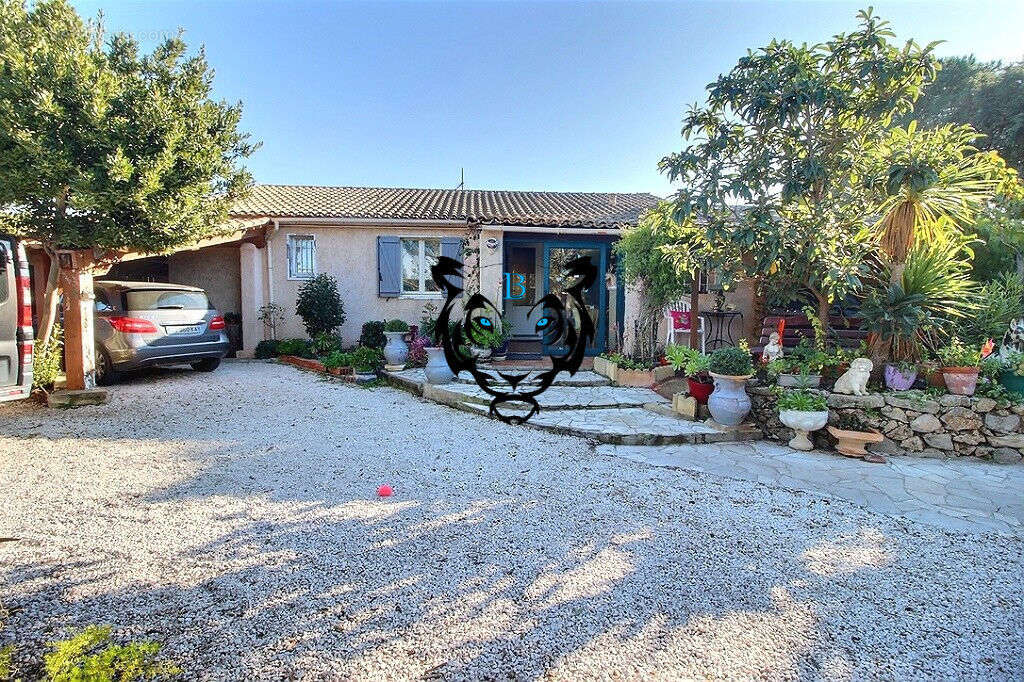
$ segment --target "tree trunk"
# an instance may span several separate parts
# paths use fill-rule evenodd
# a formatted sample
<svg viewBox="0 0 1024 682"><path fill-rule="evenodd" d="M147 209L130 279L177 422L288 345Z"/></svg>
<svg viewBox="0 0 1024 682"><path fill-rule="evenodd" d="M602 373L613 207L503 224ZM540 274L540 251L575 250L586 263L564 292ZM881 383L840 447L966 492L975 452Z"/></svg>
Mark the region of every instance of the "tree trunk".
<svg viewBox="0 0 1024 682"><path fill-rule="evenodd" d="M57 314L59 280L60 270L58 260L54 251L51 246L44 246L44 250L50 260L44 300L40 302L40 316L36 339L37 346L45 346L52 332Z"/></svg>
<svg viewBox="0 0 1024 682"><path fill-rule="evenodd" d="M890 268L890 284L902 284L902 275L909 252L913 245L915 237L916 210L914 204L908 201L904 201L894 208L884 219L882 232L881 247Z"/></svg>

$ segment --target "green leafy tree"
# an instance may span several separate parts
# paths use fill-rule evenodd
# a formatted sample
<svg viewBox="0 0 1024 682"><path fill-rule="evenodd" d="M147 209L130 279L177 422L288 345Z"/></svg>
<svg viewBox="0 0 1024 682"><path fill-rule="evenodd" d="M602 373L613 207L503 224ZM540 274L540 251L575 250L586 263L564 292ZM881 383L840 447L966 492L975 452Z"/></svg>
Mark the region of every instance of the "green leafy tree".
<svg viewBox="0 0 1024 682"><path fill-rule="evenodd" d="M913 120L917 120L921 128L934 128L949 124L968 124L983 136L976 142L979 149L996 151L1013 167L1019 171L1024 170L1024 107L1024 61L1010 63L977 61L973 56L942 58L940 72L916 104L913 113L904 115L898 123L904 128Z"/></svg>
<svg viewBox="0 0 1024 682"><path fill-rule="evenodd" d="M659 167L682 186L675 198L677 219L696 217L705 250L726 273L736 277L752 277L787 270L813 294L819 319L826 325L830 303L858 289L875 239L863 218L871 213L873 196L860 177L861 156L884 136L894 116L908 113L923 87L935 77L937 64L932 45L921 47L911 41L900 47L891 43L894 33L869 10L859 13L859 29L814 46L778 40L741 58L733 69L709 85L706 103L691 108L684 117L682 133L689 146L662 159ZM692 244L686 239L673 246L676 262L687 270Z"/></svg>
<svg viewBox="0 0 1024 682"><path fill-rule="evenodd" d="M882 249L893 283L898 283L909 252L918 239L934 239L949 231L965 232L973 225L977 216L998 196L1012 197L1020 192L1015 173L995 151L981 152L974 146L979 134L968 125L947 125L932 129L919 129L915 121L905 129L893 128L883 140L868 149L865 155L864 183L875 192L877 198L876 215L882 216L878 222Z"/></svg>
<svg viewBox="0 0 1024 682"><path fill-rule="evenodd" d="M307 333L312 340L324 334L333 334L344 322L346 318L336 278L322 273L303 283L297 294L296 314L302 319Z"/></svg>
<svg viewBox="0 0 1024 682"><path fill-rule="evenodd" d="M40 0L27 7L23 0L0 0L0 227L41 243L53 262L38 336L46 341L54 318L58 277L54 253L59 248L97 248L158 253L208 236L227 216L228 207L251 185L251 176L238 164L256 148L238 130L242 105L211 100L213 74L202 49L190 57L180 36L166 40L149 55L141 54L137 42L123 33L106 40L99 22L83 22L66 0Z"/></svg>

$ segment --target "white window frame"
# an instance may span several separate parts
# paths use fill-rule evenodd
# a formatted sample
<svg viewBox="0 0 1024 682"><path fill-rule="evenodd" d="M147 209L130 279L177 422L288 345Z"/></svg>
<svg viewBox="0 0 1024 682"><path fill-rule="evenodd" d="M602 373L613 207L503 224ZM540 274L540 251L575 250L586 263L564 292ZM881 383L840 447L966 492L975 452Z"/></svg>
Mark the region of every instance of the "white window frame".
<svg viewBox="0 0 1024 682"><path fill-rule="evenodd" d="M414 292L404 290L404 278L401 271L401 261L399 265L400 270L399 285L399 297L414 299L439 299L444 298L444 291L425 291L426 281L431 279L430 269L425 262L425 240L437 240L437 253L440 258L442 240L437 236L401 236L399 246L400 258L404 259L405 254L403 242L408 241L418 241L419 289Z"/></svg>
<svg viewBox="0 0 1024 682"><path fill-rule="evenodd" d="M295 281L304 281L312 279L318 274L317 260L317 251L316 238L314 234L294 233L288 233L286 239L287 280ZM309 275L303 274L297 274L293 273L293 257L295 240L309 240L312 251L312 271Z"/></svg>

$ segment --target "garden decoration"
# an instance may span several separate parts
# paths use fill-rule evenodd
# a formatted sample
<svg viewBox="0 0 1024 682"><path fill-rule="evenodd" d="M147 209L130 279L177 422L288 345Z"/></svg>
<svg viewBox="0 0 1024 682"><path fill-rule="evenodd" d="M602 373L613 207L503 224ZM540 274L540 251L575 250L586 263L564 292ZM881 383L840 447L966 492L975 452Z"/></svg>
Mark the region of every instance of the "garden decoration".
<svg viewBox="0 0 1024 682"><path fill-rule="evenodd" d="M995 347L992 340L987 341L980 350L975 350L964 345L959 339L954 337L948 345L937 352L943 364L942 370L943 378L950 393L969 396L973 395L977 386L980 370L981 361L989 356Z"/></svg>
<svg viewBox="0 0 1024 682"><path fill-rule="evenodd" d="M429 346L425 348L427 356L427 362L424 368L424 374L427 382L433 385L446 384L451 382L454 378L454 374L449 367L442 347L431 347Z"/></svg>
<svg viewBox="0 0 1024 682"><path fill-rule="evenodd" d="M751 402L745 388L745 382L753 375L753 367L749 353L737 347L728 347L716 350L710 357L709 372L714 381L715 388L708 399L708 407L713 419L720 424L728 426L739 426L750 412Z"/></svg>
<svg viewBox="0 0 1024 682"><path fill-rule="evenodd" d="M886 363L884 367L884 376L886 387L894 391L906 391L913 387L917 377L918 371L916 364L905 362L898 363Z"/></svg>
<svg viewBox="0 0 1024 682"><path fill-rule="evenodd" d="M782 358L784 354L780 334L779 332L772 332L769 337L769 341L762 351L761 358L763 363L771 362ZM780 327L786 322L781 320Z"/></svg>
<svg viewBox="0 0 1024 682"><path fill-rule="evenodd" d="M483 345L485 339L501 333L501 317L493 303L481 294L475 293L466 301L461 324L449 319L458 297L464 290L452 281L461 279L462 262L442 256L431 269L433 281L446 292L446 300L435 325L444 351L445 362L455 375L464 370L471 374L479 387L491 396L489 414L507 423L522 424L540 409L536 397L548 388L560 372L565 371L572 376L579 370L587 348L594 338L596 330L583 297L583 292L597 281L598 269L586 255L567 263L567 270L572 284L564 289L566 303L556 294L547 294L528 311L528 317L540 313L534 327L545 345L560 350L549 355L551 367L545 371L514 374L481 369L472 353L464 349L467 344ZM498 407L504 406L516 410L516 404L527 407L525 414L503 414ZM499 379L508 383L507 388L499 383Z"/></svg>
<svg viewBox="0 0 1024 682"><path fill-rule="evenodd" d="M841 415L836 425L828 425L827 430L833 437L837 439L836 450L845 456L859 458L872 463L885 463L887 458L876 453L870 453L864 447L870 443L879 443L883 441L883 437L881 433L864 425L860 419L846 415Z"/></svg>
<svg viewBox="0 0 1024 682"><path fill-rule="evenodd" d="M850 362L850 368L842 375L837 380L834 386L833 391L837 393L860 396L868 395L866 386L873 368L873 362L867 358L856 358Z"/></svg>
<svg viewBox="0 0 1024 682"><path fill-rule="evenodd" d="M1008 328L1003 337L1000 349L1000 355L1004 360L1006 355L1013 352L1024 352L1024 318L1010 320Z"/></svg>
<svg viewBox="0 0 1024 682"><path fill-rule="evenodd" d="M823 428L827 424L829 413L824 396L805 389L797 389L784 392L778 402L779 416L781 423L794 430L794 435L788 444L791 448L804 451L813 450L813 444L809 438L809 432Z"/></svg>
<svg viewBox="0 0 1024 682"><path fill-rule="evenodd" d="M386 361L386 369L393 370L403 369L409 357L409 348L403 337L409 332L409 325L402 320L396 319L385 322L383 333L387 340L383 350Z"/></svg>
<svg viewBox="0 0 1024 682"><path fill-rule="evenodd" d="M377 492L378 497L389 497L393 495L393 490L391 486L387 484L383 484L378 487Z"/></svg>

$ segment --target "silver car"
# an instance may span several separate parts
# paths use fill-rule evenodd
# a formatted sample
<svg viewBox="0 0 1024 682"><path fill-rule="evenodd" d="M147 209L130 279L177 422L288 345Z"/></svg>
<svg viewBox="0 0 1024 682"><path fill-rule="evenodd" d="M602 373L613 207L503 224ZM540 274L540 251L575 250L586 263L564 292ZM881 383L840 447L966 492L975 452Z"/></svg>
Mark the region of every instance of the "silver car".
<svg viewBox="0 0 1024 682"><path fill-rule="evenodd" d="M208 372L215 370L230 349L224 317L211 305L203 289L181 285L151 282L95 281L95 335L97 383L108 384L116 380L119 372L155 366L188 363L196 370Z"/></svg>

